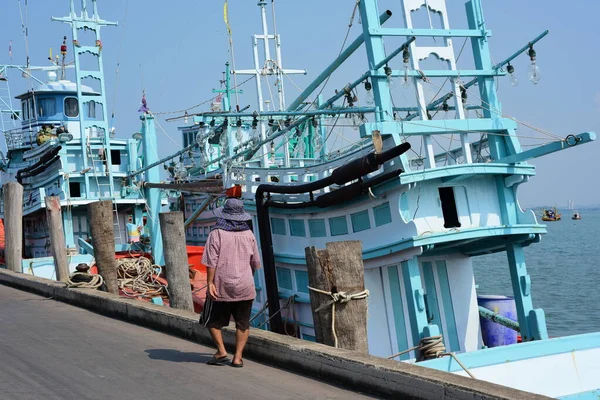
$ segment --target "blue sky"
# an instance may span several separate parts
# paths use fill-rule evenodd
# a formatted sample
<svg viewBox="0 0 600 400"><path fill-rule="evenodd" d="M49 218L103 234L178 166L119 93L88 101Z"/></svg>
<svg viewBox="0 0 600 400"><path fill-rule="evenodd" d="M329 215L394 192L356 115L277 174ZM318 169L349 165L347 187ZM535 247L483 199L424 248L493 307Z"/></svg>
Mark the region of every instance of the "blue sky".
<svg viewBox="0 0 600 400"><path fill-rule="evenodd" d="M118 137L129 137L139 127L138 112L142 90L146 91L149 106L155 113L185 109L212 97L229 56L227 32L223 19L223 1L98 0L101 18L119 22L119 28L103 28L103 46L109 113L114 112ZM551 33L536 46L542 79L535 87L526 78L528 59L524 54L513 63L520 80L518 87L511 87L506 77L499 80L499 95L505 113L560 136L587 131L600 132L600 78L593 71L597 64L596 16L600 13L600 2L580 2L578 8L557 0L499 1L483 0L488 27L493 33L490 43L494 60L499 61L547 28ZM288 68L306 68L308 76L293 77L295 84L303 88L337 55L347 30L354 0L275 0L277 11L277 32L282 35L284 66ZM519 200L524 207L540 204L565 204L572 198L576 205L600 204L600 156L600 142L596 142L531 161L537 168L537 175L519 189ZM67 25L49 21L51 16L65 16L68 12L68 0L28 0L29 55L33 65L47 65L48 47L58 52L63 35L71 36ZM236 68L251 68L252 62L250 35L261 31L259 10L255 0L229 0L229 12L235 48ZM3 0L2 23L0 27L0 63L9 63L8 42L12 39L13 63L24 64L26 55L19 10L20 3L25 17L25 0ZM362 48L332 77L323 93L326 97L367 70L366 59ZM158 120L167 133L159 132L161 156L179 150L181 142L176 124ZM466 27L463 0L448 1L450 23L454 28ZM403 26L400 0L379 0L380 12L387 8L395 12L388 26ZM242 106L255 104L253 87L249 86L240 100ZM291 101L299 91L290 82L286 82L287 100ZM361 27L356 20L350 32L350 41L359 34ZM537 133L520 127L518 135L542 137ZM14 93L26 87L14 82L11 88ZM462 62L468 66L469 61L466 55ZM463 44L459 38L455 47Z"/></svg>

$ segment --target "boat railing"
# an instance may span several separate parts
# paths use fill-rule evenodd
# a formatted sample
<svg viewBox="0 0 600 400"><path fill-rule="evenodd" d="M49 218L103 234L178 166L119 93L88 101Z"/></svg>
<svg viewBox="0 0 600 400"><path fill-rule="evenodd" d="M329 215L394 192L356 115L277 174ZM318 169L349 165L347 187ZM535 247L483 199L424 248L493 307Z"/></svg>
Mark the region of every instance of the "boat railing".
<svg viewBox="0 0 600 400"><path fill-rule="evenodd" d="M25 130L25 128L18 128L10 130L4 132L7 148L9 150L16 150L30 148L32 141L30 137L32 135L27 135L28 131Z"/></svg>
<svg viewBox="0 0 600 400"><path fill-rule="evenodd" d="M241 185L243 197L249 198L254 196L259 185L266 183L273 182L291 185L301 183L305 183L326 178L337 168L345 164L351 159L364 155L368 152L366 147L352 152L329 162L319 162L312 159L313 164L286 168L259 168L237 167L233 168L229 176L230 182L224 182L228 185ZM309 195L287 195L286 198L291 201L303 199ZM326 193L335 188L326 187L312 193L315 195Z"/></svg>

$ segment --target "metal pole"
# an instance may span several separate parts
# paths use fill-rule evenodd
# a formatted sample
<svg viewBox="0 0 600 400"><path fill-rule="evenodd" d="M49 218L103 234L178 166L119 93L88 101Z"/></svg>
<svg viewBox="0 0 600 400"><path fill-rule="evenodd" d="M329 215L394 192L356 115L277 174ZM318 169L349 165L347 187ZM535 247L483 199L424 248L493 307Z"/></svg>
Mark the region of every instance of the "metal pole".
<svg viewBox="0 0 600 400"><path fill-rule="evenodd" d="M159 189L145 187L144 192L146 203L150 233L150 243L154 262L159 265L164 265L163 244L159 221L156 215L160 212L161 206L161 194ZM160 182L159 168L157 166L161 163L151 162L157 158L157 143L154 122L154 117L148 114L145 114L140 117L142 121L142 131L143 153L145 176L147 182Z"/></svg>
<svg viewBox="0 0 600 400"><path fill-rule="evenodd" d="M288 111L296 110L316 88L320 85L347 59L365 42L365 36L362 34L354 40L321 74L293 101L287 109ZM382 26L392 15L391 11L388 10L380 15L379 19Z"/></svg>

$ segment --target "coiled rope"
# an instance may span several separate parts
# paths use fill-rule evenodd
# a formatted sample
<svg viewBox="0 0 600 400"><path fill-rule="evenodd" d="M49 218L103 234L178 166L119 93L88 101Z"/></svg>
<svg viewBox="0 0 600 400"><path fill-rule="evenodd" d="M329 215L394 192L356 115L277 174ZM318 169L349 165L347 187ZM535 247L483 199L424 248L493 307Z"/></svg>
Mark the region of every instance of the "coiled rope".
<svg viewBox="0 0 600 400"><path fill-rule="evenodd" d="M117 276L119 287L125 296L132 297L146 297L150 298L160 296L167 296L167 291L166 286L157 281L156 277L160 275L162 269L159 265L154 264L147 258L142 256L137 258L122 258L117 260Z"/></svg>
<svg viewBox="0 0 600 400"><path fill-rule="evenodd" d="M388 357L388 359L391 359L418 349L425 360L443 357L444 356L451 356L471 378L475 379L474 375L470 371L457 357L454 352L447 352L444 344L442 335L436 335L438 336L425 337L420 340L419 345L400 352Z"/></svg>
<svg viewBox="0 0 600 400"><path fill-rule="evenodd" d="M331 328L334 339L334 346L338 349L338 340L337 335L335 329L335 317L336 303L346 303L352 300L357 300L366 299L370 293L368 289L363 290L363 291L351 294L342 291L334 293L314 288L309 286L308 289L312 290L312 291L330 296L331 300L328 301L319 306L314 312L318 312L327 307L330 306L332 307L332 324Z"/></svg>
<svg viewBox="0 0 600 400"><path fill-rule="evenodd" d="M79 272L75 271L66 279L67 287L72 288L82 288L97 289L101 287L104 283L102 276L95 274L90 274L86 272Z"/></svg>

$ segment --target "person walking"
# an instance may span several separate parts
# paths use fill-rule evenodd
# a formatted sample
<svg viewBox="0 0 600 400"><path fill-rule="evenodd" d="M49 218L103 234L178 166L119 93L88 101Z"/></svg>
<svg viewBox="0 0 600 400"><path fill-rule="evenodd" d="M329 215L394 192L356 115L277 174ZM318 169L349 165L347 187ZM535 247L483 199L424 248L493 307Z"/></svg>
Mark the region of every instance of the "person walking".
<svg viewBox="0 0 600 400"><path fill-rule="evenodd" d="M236 342L235 353L230 365L234 367L243 367L242 354L248 338L252 304L256 294L253 276L255 271L260 268L260 260L256 238L252 232L247 221L251 220L251 216L245 212L242 200L230 198L225 201L224 206L213 211L218 220L206 241L202 262L207 268L208 295L200 321L207 327L218 350L211 359L206 362L210 365L225 365L229 360L222 340L222 328L228 325L232 316L236 325Z"/></svg>

